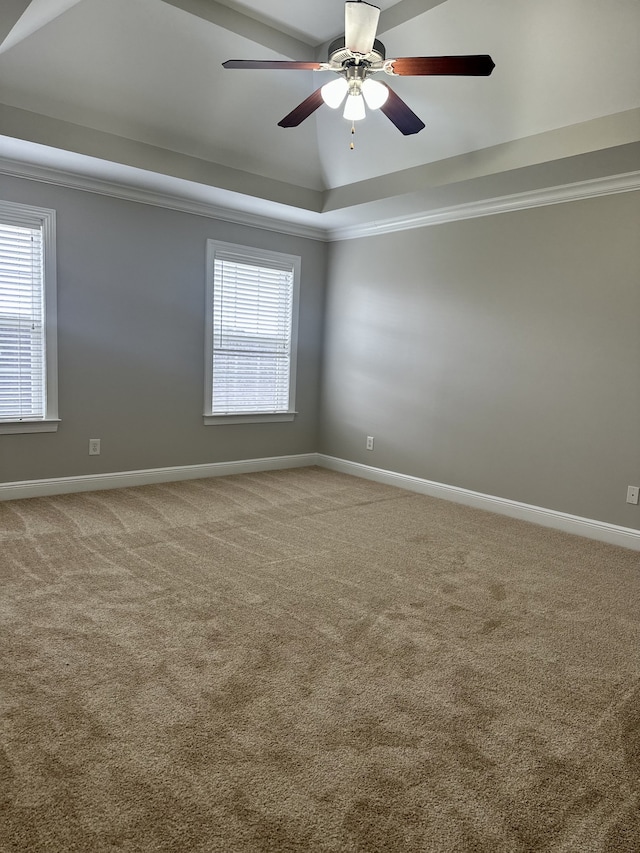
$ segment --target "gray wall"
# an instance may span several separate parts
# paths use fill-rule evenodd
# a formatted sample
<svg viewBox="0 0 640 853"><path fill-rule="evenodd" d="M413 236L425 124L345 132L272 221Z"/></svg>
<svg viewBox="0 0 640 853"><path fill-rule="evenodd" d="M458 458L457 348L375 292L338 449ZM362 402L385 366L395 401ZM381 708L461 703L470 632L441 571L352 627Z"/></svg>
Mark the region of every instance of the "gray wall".
<svg viewBox="0 0 640 853"><path fill-rule="evenodd" d="M62 424L56 434L0 436L0 482L206 463L320 451L338 457L518 501L640 529L640 508L625 504L626 485L640 483L640 250L637 239L640 193L635 192L350 241L331 245L31 181L0 177L1 198L57 209L60 406ZM302 276L297 401L300 414L293 423L206 427L202 424L205 241L209 237L302 255ZM102 438L102 455L88 457L88 438ZM325 360L321 345L326 284ZM373 453L364 449L367 434L377 439Z"/></svg>
<svg viewBox="0 0 640 853"><path fill-rule="evenodd" d="M625 504L627 484L640 484L640 193L635 192L332 244L329 261L321 437L322 453L447 484L633 528L640 528L640 507ZM365 435L375 435L375 451L365 451Z"/></svg>
<svg viewBox="0 0 640 853"><path fill-rule="evenodd" d="M317 449L319 380L326 256L326 244L136 203L30 181L2 177L0 181L0 196L6 200L53 208L57 211L59 402L61 424L57 434L0 435L0 482L206 463L311 452ZM300 415L291 423L207 427L203 425L205 244L208 237L302 255L297 402ZM87 448L89 438L102 438L102 455L89 458Z"/></svg>

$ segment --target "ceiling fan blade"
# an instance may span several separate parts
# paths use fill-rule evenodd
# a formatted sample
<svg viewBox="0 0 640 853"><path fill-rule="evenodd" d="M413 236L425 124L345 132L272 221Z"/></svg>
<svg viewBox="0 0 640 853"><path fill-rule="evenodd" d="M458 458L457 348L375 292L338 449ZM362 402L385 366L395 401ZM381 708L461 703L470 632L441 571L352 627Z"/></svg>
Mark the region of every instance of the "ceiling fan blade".
<svg viewBox="0 0 640 853"><path fill-rule="evenodd" d="M304 61L280 61L258 60L229 60L221 64L225 69L253 69L294 70L321 70L322 64L318 62Z"/></svg>
<svg viewBox="0 0 640 853"><path fill-rule="evenodd" d="M393 74L408 76L439 75L453 75L486 76L490 75L496 65L490 55L469 55L467 56L413 57L398 58L389 62Z"/></svg>
<svg viewBox="0 0 640 853"><path fill-rule="evenodd" d="M300 124L314 112L324 103L320 87L296 107L277 124L283 128L290 127L296 127Z"/></svg>
<svg viewBox="0 0 640 853"><path fill-rule="evenodd" d="M389 91L389 95L385 103L380 107L380 111L384 113L395 126L400 130L403 135L409 135L417 133L425 127L424 123L394 91L383 83Z"/></svg>
<svg viewBox="0 0 640 853"><path fill-rule="evenodd" d="M377 30L380 9L362 0L348 0L345 4L345 47L353 53L367 55L372 51Z"/></svg>

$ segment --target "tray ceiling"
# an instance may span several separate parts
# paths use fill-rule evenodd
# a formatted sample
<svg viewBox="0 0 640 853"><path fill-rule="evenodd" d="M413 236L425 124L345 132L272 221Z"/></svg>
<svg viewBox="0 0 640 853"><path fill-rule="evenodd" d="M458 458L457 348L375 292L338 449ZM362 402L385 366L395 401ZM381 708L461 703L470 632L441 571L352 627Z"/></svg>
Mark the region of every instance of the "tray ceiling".
<svg viewBox="0 0 640 853"><path fill-rule="evenodd" d="M349 122L325 106L296 129L280 129L276 122L330 77L320 72L224 70L224 59L325 59L327 41L343 32L344 4L339 0L271 0L12 0L0 9L0 155L8 172L22 162L189 196L194 199L330 229L414 214L421 210L640 169L640 6L637 1L553 0L445 0L382 0L379 33L389 56L491 53L497 66L490 78L384 78L426 123L425 131L405 138L379 111L357 124L353 152Z"/></svg>

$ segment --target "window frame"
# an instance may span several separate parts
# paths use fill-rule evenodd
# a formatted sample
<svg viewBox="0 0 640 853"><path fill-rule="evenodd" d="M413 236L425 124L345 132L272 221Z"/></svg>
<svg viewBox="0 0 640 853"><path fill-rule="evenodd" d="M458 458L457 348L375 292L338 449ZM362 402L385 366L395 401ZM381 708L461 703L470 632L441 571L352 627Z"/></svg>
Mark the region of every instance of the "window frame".
<svg viewBox="0 0 640 853"><path fill-rule="evenodd" d="M0 434L21 434L57 431L60 420L58 416L58 376L57 343L56 210L0 200L0 219L7 224L31 228L36 227L40 228L42 233L42 253L43 267L42 271L44 346L44 355L45 363L43 397L44 401L44 418L0 420Z"/></svg>
<svg viewBox="0 0 640 853"><path fill-rule="evenodd" d="M211 239L207 239L206 248L205 347L204 406L204 425L213 425L255 423L292 422L297 414L295 403L297 365L299 302L300 286L301 256ZM235 254L248 264L258 266L290 266L293 274L293 294L292 303L289 372L289 405L286 411L217 414L213 412L213 386L215 261L217 255L226 253Z"/></svg>

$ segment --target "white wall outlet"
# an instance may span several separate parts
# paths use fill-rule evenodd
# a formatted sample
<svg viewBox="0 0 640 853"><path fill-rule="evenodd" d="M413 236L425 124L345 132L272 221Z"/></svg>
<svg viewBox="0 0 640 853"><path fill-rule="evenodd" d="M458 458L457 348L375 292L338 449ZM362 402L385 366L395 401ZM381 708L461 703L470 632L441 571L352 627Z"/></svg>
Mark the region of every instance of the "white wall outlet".
<svg viewBox="0 0 640 853"><path fill-rule="evenodd" d="M89 455L100 455L101 450L100 447L101 439L89 439Z"/></svg>
<svg viewBox="0 0 640 853"><path fill-rule="evenodd" d="M640 487L636 486L628 486L626 502L630 504L636 505L639 503Z"/></svg>
<svg viewBox="0 0 640 853"><path fill-rule="evenodd" d="M366 441L366 449L370 451L374 450L374 437L372 436L367 436Z"/></svg>

